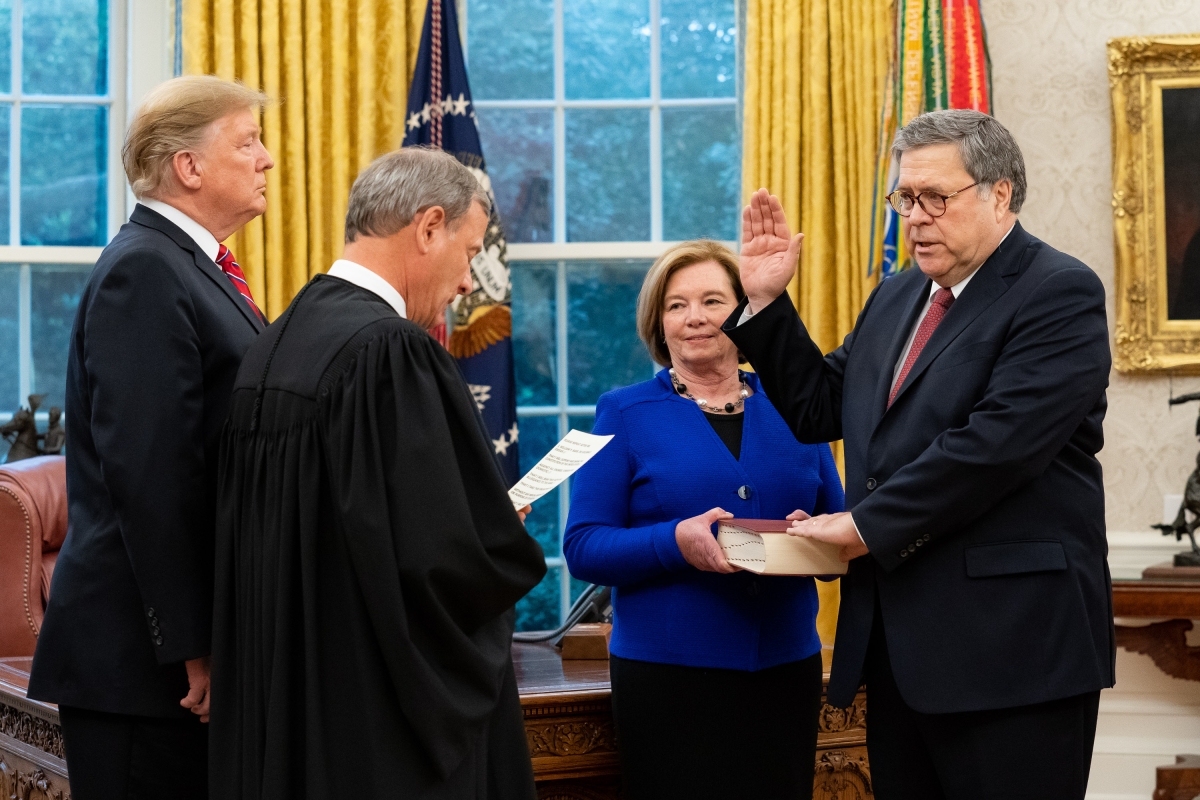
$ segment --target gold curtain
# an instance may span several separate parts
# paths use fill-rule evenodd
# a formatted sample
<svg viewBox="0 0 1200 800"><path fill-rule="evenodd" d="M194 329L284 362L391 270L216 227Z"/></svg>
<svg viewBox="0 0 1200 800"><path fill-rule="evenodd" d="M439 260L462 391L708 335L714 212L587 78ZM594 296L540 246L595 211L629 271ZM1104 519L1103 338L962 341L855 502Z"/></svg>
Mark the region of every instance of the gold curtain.
<svg viewBox="0 0 1200 800"><path fill-rule="evenodd" d="M827 353L848 333L877 279L867 275L870 253L870 229L879 123L888 68L893 56L892 7L890 0L748 0L745 37L743 145L743 190L745 198L762 186L780 197L792 230L806 233L799 271L789 290L814 341ZM817 628L825 645L832 644L839 600L837 583L818 583L821 606ZM833 446L841 467L841 442Z"/></svg>
<svg viewBox="0 0 1200 800"><path fill-rule="evenodd" d="M263 139L276 164L268 174L268 211L233 237L229 244L245 271L254 296L271 320L278 316L309 278L326 270L341 253L348 192L357 173L379 154L398 148L403 140L407 94L416 58L427 0L185 0L183 29L184 71L188 74L213 74L263 90L275 100L263 115Z"/></svg>

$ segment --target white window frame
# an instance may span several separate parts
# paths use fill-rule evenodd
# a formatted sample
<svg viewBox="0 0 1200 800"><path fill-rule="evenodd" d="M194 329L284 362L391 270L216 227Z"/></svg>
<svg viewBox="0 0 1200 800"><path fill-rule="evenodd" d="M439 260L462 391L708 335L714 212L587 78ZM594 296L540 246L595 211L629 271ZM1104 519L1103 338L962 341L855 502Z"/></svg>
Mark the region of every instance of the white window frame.
<svg viewBox="0 0 1200 800"><path fill-rule="evenodd" d="M556 318L555 341L557 388L555 404L517 407L518 418L556 417L560 440L568 432L570 416L594 416L596 406L569 404L567 272L572 261L643 259L652 261L677 242L663 242L662 169L662 109L672 107L739 106L740 86L736 83L734 97L678 99L661 97L661 0L648 0L650 40L650 97L639 99L601 100L570 100L565 97L564 4L567 0L553 0L554 99L532 100L474 100L475 107L482 109L553 109L553 218L552 243L508 243L506 256L511 265L520 262L553 262L556 266ZM649 109L649 128L651 220L649 241L567 242L567 211L565 119L566 109L619 109L638 108ZM570 576L562 555L546 557L547 567L559 567L560 621L565 618L570 606ZM558 490L559 529L558 534L560 552L570 504L569 492L564 487ZM466 0L457 0L465 58L468 21ZM743 33L742 0L734 2L740 57ZM736 251L736 241L723 243ZM740 67L736 73L740 84Z"/></svg>
<svg viewBox="0 0 1200 800"><path fill-rule="evenodd" d="M109 111L107 154L108 195L107 239L111 239L132 211L135 201L124 177L121 153L125 132L134 110L149 91L175 73L176 23L181 0L108 0L108 94L91 96L29 95L21 90L22 60L22 11L24 0L12 0L12 92L0 95L0 102L10 102L10 243L0 246L0 263L18 266L18 400L23 406L32 392L34 366L32 352L32 275L41 265L76 266L85 271L98 259L103 247L40 246L19 244L20 200L20 121L22 104L104 105ZM13 398L0 400L0 425L10 420L13 412L5 408ZM48 421L46 410L36 414L39 424Z"/></svg>

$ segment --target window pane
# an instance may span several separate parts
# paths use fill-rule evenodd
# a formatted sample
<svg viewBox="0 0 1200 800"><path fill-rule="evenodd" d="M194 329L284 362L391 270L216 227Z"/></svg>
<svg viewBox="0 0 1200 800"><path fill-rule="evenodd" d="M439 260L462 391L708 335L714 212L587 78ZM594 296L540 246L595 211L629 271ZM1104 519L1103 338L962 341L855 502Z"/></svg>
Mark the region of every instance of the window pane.
<svg viewBox="0 0 1200 800"><path fill-rule="evenodd" d="M734 97L736 82L736 32L734 0L661 0L662 28L661 58L662 72L662 96L667 98L716 97Z"/></svg>
<svg viewBox="0 0 1200 800"><path fill-rule="evenodd" d="M523 476L558 442L558 417L544 417L523 417L519 418L520 432L520 471ZM561 552L558 498L558 488L534 503L532 512L527 516L525 525L528 532L538 541L547 557L557 556Z"/></svg>
<svg viewBox="0 0 1200 800"><path fill-rule="evenodd" d="M559 567L551 567L540 583L527 595L516 604L517 618L516 631L554 630L560 625L559 586Z"/></svg>
<svg viewBox="0 0 1200 800"><path fill-rule="evenodd" d="M556 404L556 321L555 264L515 262L511 265L514 356L518 406Z"/></svg>
<svg viewBox="0 0 1200 800"><path fill-rule="evenodd" d="M25 0L22 16L22 60L23 88L26 93L100 95L107 94L108 9L106 0Z"/></svg>
<svg viewBox="0 0 1200 800"><path fill-rule="evenodd" d="M642 260L578 262L569 265L568 284L570 337L568 346L569 400L572 404L592 404L606 391L650 379L657 371L636 331L636 299L650 262Z"/></svg>
<svg viewBox="0 0 1200 800"><path fill-rule="evenodd" d="M91 268L80 269L76 266L35 266L31 278L32 299L31 333L33 356L33 392L48 395L42 404L42 410L48 411L52 406L64 407L66 369L70 335L79 299Z"/></svg>
<svg viewBox="0 0 1200 800"><path fill-rule="evenodd" d="M553 97L553 0L469 0L467 18L468 50L468 71L473 97L477 99L549 99Z"/></svg>
<svg viewBox="0 0 1200 800"><path fill-rule="evenodd" d="M7 93L11 91L11 76L12 0L0 0L0 92Z"/></svg>
<svg viewBox="0 0 1200 800"><path fill-rule="evenodd" d="M553 111L548 109L477 109L478 126L486 163L507 242L550 242L552 237Z"/></svg>
<svg viewBox="0 0 1200 800"><path fill-rule="evenodd" d="M18 265L0 264L0 412L13 412L24 399L19 397L18 329L19 275Z"/></svg>
<svg viewBox="0 0 1200 800"><path fill-rule="evenodd" d="M564 0L564 46L565 90L567 99L634 98L649 98L649 68L650 36L648 0Z"/></svg>
<svg viewBox="0 0 1200 800"><path fill-rule="evenodd" d="M21 245L42 245L103 246L107 240L107 109L99 106L24 106L21 111Z"/></svg>
<svg viewBox="0 0 1200 800"><path fill-rule="evenodd" d="M649 152L649 111L644 109L568 109L566 113L567 241L644 241L650 238Z"/></svg>
<svg viewBox="0 0 1200 800"><path fill-rule="evenodd" d="M10 237L10 162L8 155L10 150L11 104L5 103L0 103L0 155L0 180L0 245L7 245L12 243Z"/></svg>
<svg viewBox="0 0 1200 800"><path fill-rule="evenodd" d="M739 202L740 162L735 106L686 107L662 109L663 171L663 237L667 240L685 240L704 236L724 240L736 239Z"/></svg>

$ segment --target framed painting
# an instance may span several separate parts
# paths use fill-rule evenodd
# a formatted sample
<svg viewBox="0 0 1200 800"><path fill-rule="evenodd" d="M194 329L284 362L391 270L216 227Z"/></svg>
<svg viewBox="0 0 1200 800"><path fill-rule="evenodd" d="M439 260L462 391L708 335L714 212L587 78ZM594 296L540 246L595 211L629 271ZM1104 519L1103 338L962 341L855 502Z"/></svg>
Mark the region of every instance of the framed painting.
<svg viewBox="0 0 1200 800"><path fill-rule="evenodd" d="M1172 371L1200 374L1200 39L1200 35L1119 38L1108 41L1108 64L1112 105L1114 234L1116 263L1116 299L1115 366L1127 372Z"/></svg>

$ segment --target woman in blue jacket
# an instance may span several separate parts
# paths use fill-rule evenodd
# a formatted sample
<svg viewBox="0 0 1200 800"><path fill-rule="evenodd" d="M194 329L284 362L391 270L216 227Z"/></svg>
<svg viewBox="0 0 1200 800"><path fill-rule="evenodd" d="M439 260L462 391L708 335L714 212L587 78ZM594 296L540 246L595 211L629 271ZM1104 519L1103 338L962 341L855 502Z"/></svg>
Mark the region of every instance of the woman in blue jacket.
<svg viewBox="0 0 1200 800"><path fill-rule="evenodd" d="M738 371L738 350L719 328L743 296L735 254L719 243L701 240L677 245L658 259L647 274L638 301L638 331L656 361L666 367L649 381L607 393L598 402L593 432L615 438L576 474L564 546L567 565L576 578L613 587L614 627L610 648L613 706L623 775L631 798L804 798L811 797L822 669L816 629L817 597L813 578L754 575L727 564L716 542L712 523L730 517L779 519L843 511L843 489L828 445L800 445L764 395L755 376Z"/></svg>

